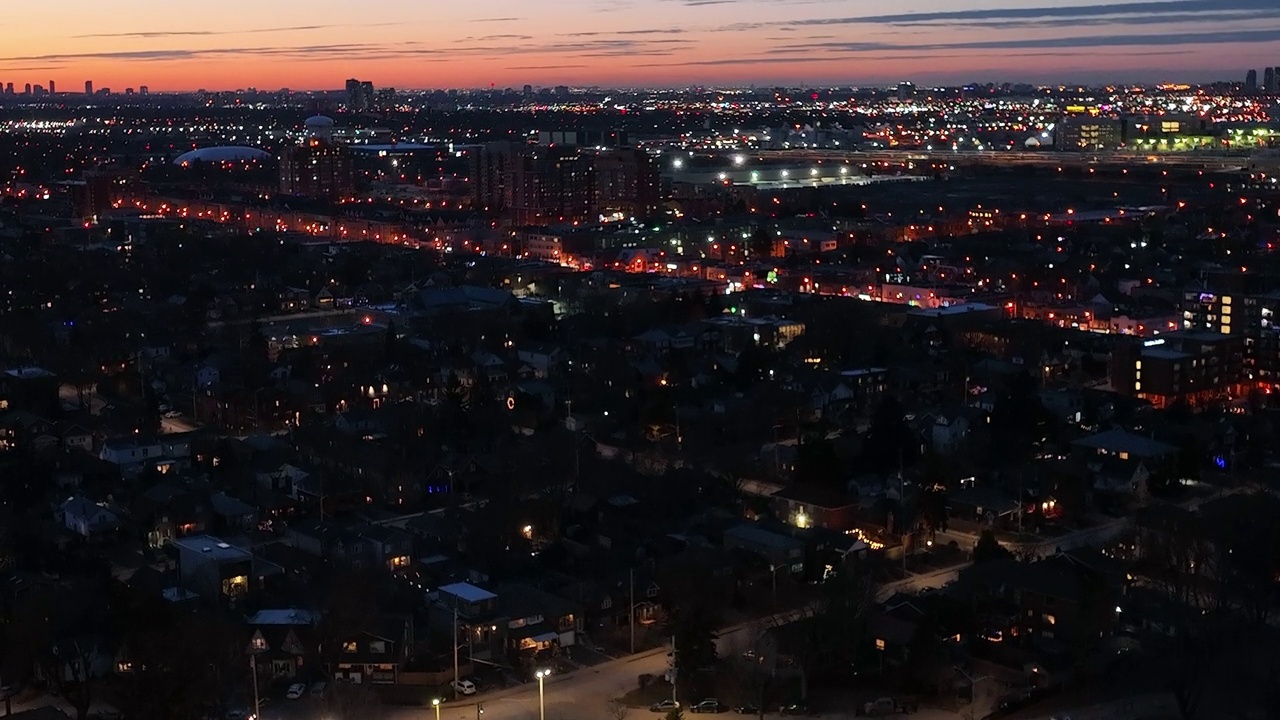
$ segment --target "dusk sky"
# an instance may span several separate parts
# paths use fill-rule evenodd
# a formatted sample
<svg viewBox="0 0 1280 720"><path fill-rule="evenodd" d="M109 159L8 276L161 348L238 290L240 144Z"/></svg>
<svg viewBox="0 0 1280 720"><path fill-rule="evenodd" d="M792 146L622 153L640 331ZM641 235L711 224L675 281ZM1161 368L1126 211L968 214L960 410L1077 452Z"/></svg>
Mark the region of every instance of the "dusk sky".
<svg viewBox="0 0 1280 720"><path fill-rule="evenodd" d="M87 78L117 91L146 84L153 90L257 88L336 89L350 76L401 89L568 84L672 86L719 84L884 84L907 78L918 83L971 81L1098 81L1243 79L1246 68L1280 64L1280 0L1198 0L1125 2L1005 0L589 0L310 0L225 0L191 3L168 0L60 0L7 4L0 32L0 81L40 84L55 79L61 91L78 90Z"/></svg>

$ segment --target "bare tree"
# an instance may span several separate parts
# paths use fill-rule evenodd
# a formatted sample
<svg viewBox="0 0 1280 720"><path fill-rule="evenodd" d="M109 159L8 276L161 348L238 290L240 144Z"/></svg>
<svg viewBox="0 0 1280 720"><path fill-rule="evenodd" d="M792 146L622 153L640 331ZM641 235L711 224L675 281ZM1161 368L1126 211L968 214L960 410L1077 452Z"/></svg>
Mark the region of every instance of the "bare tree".
<svg viewBox="0 0 1280 720"><path fill-rule="evenodd" d="M42 673L47 681L75 709L77 720L86 720L94 698L94 662L100 651L97 641L89 637L79 637L60 644L53 645L50 652L43 656Z"/></svg>
<svg viewBox="0 0 1280 720"><path fill-rule="evenodd" d="M336 720L366 720L377 715L381 703L377 694L371 685L346 682L337 682L331 690L326 701L327 716Z"/></svg>
<svg viewBox="0 0 1280 720"><path fill-rule="evenodd" d="M606 704L607 715L610 720L624 720L629 713L630 709L621 699L612 699Z"/></svg>

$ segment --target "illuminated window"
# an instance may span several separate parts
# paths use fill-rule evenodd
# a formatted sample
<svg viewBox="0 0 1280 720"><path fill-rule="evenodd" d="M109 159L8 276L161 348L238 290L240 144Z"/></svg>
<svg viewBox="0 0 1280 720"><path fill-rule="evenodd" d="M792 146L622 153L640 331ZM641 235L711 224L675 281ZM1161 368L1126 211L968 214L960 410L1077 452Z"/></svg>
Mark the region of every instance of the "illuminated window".
<svg viewBox="0 0 1280 720"><path fill-rule="evenodd" d="M374 640L369 642L369 649L370 653L379 654L385 654L387 651L386 642L381 640Z"/></svg>
<svg viewBox="0 0 1280 720"><path fill-rule="evenodd" d="M1143 361L1139 360L1135 362L1135 369L1137 370L1141 370L1142 368L1142 362Z"/></svg>
<svg viewBox="0 0 1280 720"><path fill-rule="evenodd" d="M1140 391L1142 388L1141 382L1137 381L1136 383L1135 381L1134 387L1135 391Z"/></svg>
<svg viewBox="0 0 1280 720"><path fill-rule="evenodd" d="M1222 306L1230 306L1232 303L1232 296L1222 296Z"/></svg>
<svg viewBox="0 0 1280 720"><path fill-rule="evenodd" d="M241 575L228 578L223 580L222 587L223 594L232 597L240 596L248 591L248 576Z"/></svg>
<svg viewBox="0 0 1280 720"><path fill-rule="evenodd" d="M1056 617L1053 615L1047 613L1043 615L1044 622L1050 625L1056 625Z"/></svg>
<svg viewBox="0 0 1280 720"><path fill-rule="evenodd" d="M875 641L875 646L877 650L882 651L886 650L886 643L884 639L877 638Z"/></svg>
<svg viewBox="0 0 1280 720"><path fill-rule="evenodd" d="M352 641L350 642L344 642L342 646L342 651L345 653L354 653L358 652L358 646L357 642Z"/></svg>

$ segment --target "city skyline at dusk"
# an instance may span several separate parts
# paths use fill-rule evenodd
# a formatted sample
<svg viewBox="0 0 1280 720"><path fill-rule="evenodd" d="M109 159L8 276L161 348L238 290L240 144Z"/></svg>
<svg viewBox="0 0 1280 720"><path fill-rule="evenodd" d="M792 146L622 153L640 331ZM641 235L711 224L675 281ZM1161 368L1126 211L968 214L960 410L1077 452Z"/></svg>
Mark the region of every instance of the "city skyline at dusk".
<svg viewBox="0 0 1280 720"><path fill-rule="evenodd" d="M238 0L184 7L180 14L158 0L124 0L106 5L86 0L68 0L54 17L51 5L15 5L1 31L6 49L0 56L0 79L17 83L56 81L61 89L77 88L86 80L117 89L147 85L154 91L238 88L337 89L349 75L404 89L567 84L635 86L680 86L694 84L883 84L902 79L941 83L986 80L1074 82L1207 80L1242 77L1246 68L1280 62L1280 7L1268 0L1155 0L1120 3L974 0L961 8L944 0L912 0L874 7L830 0L621 0L570 0L551 7L507 0L445 5L376 0L357 8L349 2L261 3Z"/></svg>

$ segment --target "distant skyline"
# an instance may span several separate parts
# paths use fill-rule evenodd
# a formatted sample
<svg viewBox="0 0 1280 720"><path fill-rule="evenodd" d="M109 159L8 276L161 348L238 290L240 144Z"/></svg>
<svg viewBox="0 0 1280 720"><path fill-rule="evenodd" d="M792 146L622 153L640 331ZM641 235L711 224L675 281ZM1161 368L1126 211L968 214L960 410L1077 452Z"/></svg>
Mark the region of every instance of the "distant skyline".
<svg viewBox="0 0 1280 720"><path fill-rule="evenodd" d="M81 89L85 80L118 91L147 84L153 91L242 88L316 90L339 89L350 76L401 89L538 85L671 86L727 84L889 84L903 79L926 85L975 81L1102 82L1243 80L1246 69L1280 65L1280 3L1275 0L1007 1L901 0L893 4L832 0L479 0L461 3L408 0L226 0L175 5L171 0L62 0L56 3L16 3L6 9L0 29L0 82L44 84L53 79L63 91Z"/></svg>

